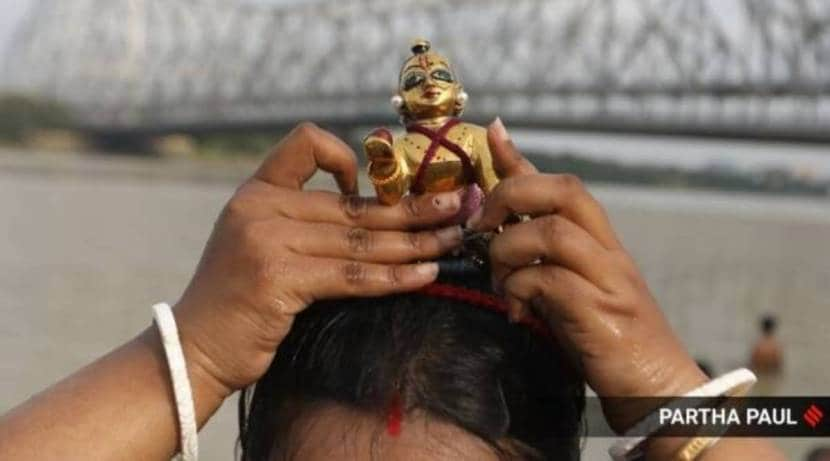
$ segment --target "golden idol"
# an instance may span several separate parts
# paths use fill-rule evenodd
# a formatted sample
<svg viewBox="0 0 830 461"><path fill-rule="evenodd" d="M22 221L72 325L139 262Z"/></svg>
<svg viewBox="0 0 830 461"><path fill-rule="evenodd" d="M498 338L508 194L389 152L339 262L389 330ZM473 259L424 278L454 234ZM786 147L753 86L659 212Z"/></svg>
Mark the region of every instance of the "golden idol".
<svg viewBox="0 0 830 461"><path fill-rule="evenodd" d="M399 75L397 93L391 99L407 132L396 137L386 128L375 129L362 142L369 161L369 177L374 185L379 201L384 204L395 204L407 193L418 194L457 191L462 195L462 209L456 221L461 222L480 206L485 194L494 188L499 179L494 171L485 128L459 120L468 99L458 77L447 58L431 50L430 42L416 39L411 49L413 55L404 62Z"/></svg>

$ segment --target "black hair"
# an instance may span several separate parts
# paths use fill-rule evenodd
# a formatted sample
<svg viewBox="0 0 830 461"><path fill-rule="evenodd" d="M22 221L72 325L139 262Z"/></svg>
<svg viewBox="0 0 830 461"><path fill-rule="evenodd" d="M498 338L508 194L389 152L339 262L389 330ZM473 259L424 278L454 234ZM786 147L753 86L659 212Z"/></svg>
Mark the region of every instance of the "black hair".
<svg viewBox="0 0 830 461"><path fill-rule="evenodd" d="M761 325L761 331L766 335L770 335L774 333L777 327L777 318L773 315L766 315L761 318L760 327Z"/></svg>
<svg viewBox="0 0 830 461"><path fill-rule="evenodd" d="M294 418L305 405L332 402L383 418L391 395L399 395L404 415L416 410L459 427L487 442L502 459L579 460L586 383L580 370L570 362L553 341L521 325L509 323L504 315L457 301L414 293L372 299L349 299L314 303L297 317L288 336L284 339L270 368L252 390L244 391L239 401L240 453L242 461L263 461L271 459Z"/></svg>

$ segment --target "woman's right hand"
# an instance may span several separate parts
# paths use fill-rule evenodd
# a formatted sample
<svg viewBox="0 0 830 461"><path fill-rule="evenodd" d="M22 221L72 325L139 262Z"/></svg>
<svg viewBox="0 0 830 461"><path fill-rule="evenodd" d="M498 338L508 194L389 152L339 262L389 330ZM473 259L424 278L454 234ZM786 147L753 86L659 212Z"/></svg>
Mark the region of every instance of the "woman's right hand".
<svg viewBox="0 0 830 461"><path fill-rule="evenodd" d="M238 189L219 217L193 279L175 309L183 345L188 356L188 365L197 367L213 379L226 394L255 382L267 369L280 342L288 333L295 315L315 300L351 296L375 296L415 290L433 281L437 274L437 264L413 262L433 259L459 245L462 239L459 226L424 231L456 214L461 203L457 193L406 197L394 206L379 205L374 199L357 197L357 167L354 152L335 136L311 124L301 124L276 147L252 178ZM304 185L319 169L333 173L343 194L301 190Z"/></svg>

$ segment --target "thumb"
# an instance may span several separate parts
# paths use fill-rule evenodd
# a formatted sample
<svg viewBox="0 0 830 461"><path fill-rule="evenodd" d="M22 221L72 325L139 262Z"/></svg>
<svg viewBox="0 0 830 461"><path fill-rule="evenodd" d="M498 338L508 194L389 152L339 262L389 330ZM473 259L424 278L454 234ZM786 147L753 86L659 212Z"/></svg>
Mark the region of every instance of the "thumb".
<svg viewBox="0 0 830 461"><path fill-rule="evenodd" d="M509 134L500 118L496 118L487 128L487 136L493 162L493 166L498 176L503 179L508 177L525 175L538 173L537 168L525 158L518 150L512 141Z"/></svg>

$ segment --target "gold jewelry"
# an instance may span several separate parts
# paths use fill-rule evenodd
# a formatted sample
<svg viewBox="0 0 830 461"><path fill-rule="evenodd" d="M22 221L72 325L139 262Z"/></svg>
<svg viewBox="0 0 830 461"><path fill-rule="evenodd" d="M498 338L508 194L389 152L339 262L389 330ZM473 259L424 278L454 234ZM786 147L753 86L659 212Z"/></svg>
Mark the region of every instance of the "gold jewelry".
<svg viewBox="0 0 830 461"><path fill-rule="evenodd" d="M691 439L674 455L673 460L676 461L694 461L707 449L714 445L721 437L708 437L698 436Z"/></svg>
<svg viewBox="0 0 830 461"><path fill-rule="evenodd" d="M371 173L371 169L372 163L369 164L367 171L368 176L373 185L377 186L381 186L386 185L392 182L399 180L402 175L402 169L399 162L395 161L395 170L390 174L385 177L379 178L375 176Z"/></svg>

